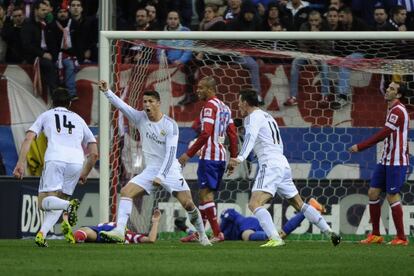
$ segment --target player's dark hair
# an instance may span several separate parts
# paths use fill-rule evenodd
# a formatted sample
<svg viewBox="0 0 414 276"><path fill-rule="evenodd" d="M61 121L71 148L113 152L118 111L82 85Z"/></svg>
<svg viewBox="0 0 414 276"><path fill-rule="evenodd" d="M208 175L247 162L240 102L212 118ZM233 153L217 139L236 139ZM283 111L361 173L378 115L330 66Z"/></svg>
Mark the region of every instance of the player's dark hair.
<svg viewBox="0 0 414 276"><path fill-rule="evenodd" d="M71 97L68 90L64 88L60 87L59 87L55 89L52 94L52 99L53 107L59 107L57 106L69 108L71 101Z"/></svg>
<svg viewBox="0 0 414 276"><path fill-rule="evenodd" d="M160 96L158 92L153 90L148 90L144 92L143 95L145 96L149 96L153 97L159 101L161 100Z"/></svg>
<svg viewBox="0 0 414 276"><path fill-rule="evenodd" d="M399 93L401 95L400 100L405 99L406 96L408 96L409 91L406 83L397 83L399 84L398 95Z"/></svg>
<svg viewBox="0 0 414 276"><path fill-rule="evenodd" d="M257 91L253 89L249 88L244 88L239 92L242 101L246 101L250 106L259 106L259 101Z"/></svg>

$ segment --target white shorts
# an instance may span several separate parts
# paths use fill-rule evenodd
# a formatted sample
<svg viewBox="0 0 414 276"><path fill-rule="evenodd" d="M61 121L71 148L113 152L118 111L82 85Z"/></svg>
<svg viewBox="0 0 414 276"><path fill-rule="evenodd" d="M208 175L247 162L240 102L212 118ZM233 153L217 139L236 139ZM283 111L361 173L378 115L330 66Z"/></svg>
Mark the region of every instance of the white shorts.
<svg viewBox="0 0 414 276"><path fill-rule="evenodd" d="M72 195L77 183L78 183L80 175L82 171L83 165L81 164L68 163L60 161L47 161L43 169L42 174L40 181L39 188L39 192L46 192L61 191L65 194Z"/></svg>
<svg viewBox="0 0 414 276"><path fill-rule="evenodd" d="M257 191L261 191L269 193L273 196L277 193L284 198L289 199L294 197L299 192L293 182L292 177L291 169L289 165L286 160L286 162L281 162L277 164L274 163L270 164L264 164L260 165L258 173L253 187L251 192Z"/></svg>
<svg viewBox="0 0 414 276"><path fill-rule="evenodd" d="M189 191L190 189L179 168L176 169L172 168L169 173L165 180L161 184L169 193L183 191ZM153 185L153 181L159 172L159 168L155 167L147 167L138 175L133 178L129 181L141 187L149 194L157 188Z"/></svg>

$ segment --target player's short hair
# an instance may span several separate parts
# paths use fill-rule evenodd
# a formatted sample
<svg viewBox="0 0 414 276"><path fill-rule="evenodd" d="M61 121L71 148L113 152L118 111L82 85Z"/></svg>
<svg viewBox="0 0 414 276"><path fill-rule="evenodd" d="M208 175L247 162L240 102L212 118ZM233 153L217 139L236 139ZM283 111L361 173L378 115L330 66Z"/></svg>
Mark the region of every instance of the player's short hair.
<svg viewBox="0 0 414 276"><path fill-rule="evenodd" d="M153 97L159 101L161 100L160 96L158 92L154 90L146 90L148 91L144 91L143 95L145 96L149 96Z"/></svg>
<svg viewBox="0 0 414 276"><path fill-rule="evenodd" d="M408 94L409 92L408 87L406 83L402 83L398 82L396 83L399 84L398 94L402 95L401 96L400 99L404 99L404 98L409 95Z"/></svg>
<svg viewBox="0 0 414 276"><path fill-rule="evenodd" d="M242 101L246 101L250 106L259 106L259 101L257 91L253 89L249 88L243 88L239 93Z"/></svg>
<svg viewBox="0 0 414 276"><path fill-rule="evenodd" d="M201 82L202 80L209 88L213 88L216 92L216 89L217 83L214 77L210 76L205 76L207 77L202 78Z"/></svg>
<svg viewBox="0 0 414 276"><path fill-rule="evenodd" d="M62 87L59 87L55 89L52 94L52 99L53 107L57 107L59 106L66 107L70 107L71 97L68 90Z"/></svg>

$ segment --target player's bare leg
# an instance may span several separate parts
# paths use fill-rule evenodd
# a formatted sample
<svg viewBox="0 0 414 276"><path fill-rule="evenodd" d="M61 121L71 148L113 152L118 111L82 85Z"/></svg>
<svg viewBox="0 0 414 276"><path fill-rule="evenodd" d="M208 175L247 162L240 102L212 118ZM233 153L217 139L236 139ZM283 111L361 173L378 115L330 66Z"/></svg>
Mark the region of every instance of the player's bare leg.
<svg viewBox="0 0 414 276"><path fill-rule="evenodd" d="M117 227L110 231L101 231L100 236L104 241L109 242L124 243L125 239L125 231L127 222L132 211L132 202L133 198L141 196L145 193L145 190L140 186L134 183L130 182L121 189L121 197L117 213Z"/></svg>
<svg viewBox="0 0 414 276"><path fill-rule="evenodd" d="M326 221L316 209L311 205L304 203L302 199L298 193L292 198L288 199L289 202L297 211L302 212L305 217L313 224L317 226L321 231L321 232L330 237L333 245L336 246L341 242L341 238L338 234L334 233Z"/></svg>
<svg viewBox="0 0 414 276"><path fill-rule="evenodd" d="M190 221L196 229L199 235L199 242L204 246L210 246L212 245L207 236L205 232L205 230L200 211L198 210L193 202L192 198L191 193L190 191L181 191L176 193L176 197L183 207L187 212Z"/></svg>

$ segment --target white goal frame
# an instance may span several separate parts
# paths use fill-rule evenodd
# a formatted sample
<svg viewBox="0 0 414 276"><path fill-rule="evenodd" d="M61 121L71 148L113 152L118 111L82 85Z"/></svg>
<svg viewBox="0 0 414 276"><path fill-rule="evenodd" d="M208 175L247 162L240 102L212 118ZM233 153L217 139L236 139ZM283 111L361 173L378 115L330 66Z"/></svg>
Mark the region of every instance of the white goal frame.
<svg viewBox="0 0 414 276"><path fill-rule="evenodd" d="M401 39L414 40L414 32L201 32L197 31L193 32L141 31L100 31L99 54L99 79L107 81L109 84L112 81L110 73L111 59L111 46L110 41L114 39L153 39L157 40L162 39L189 40L331 40L335 39L348 40L396 40ZM104 95L100 93L99 100L99 138L100 160L100 180L99 195L100 193L99 220L102 222L109 220L109 190L110 162L109 164L110 144L110 104Z"/></svg>

